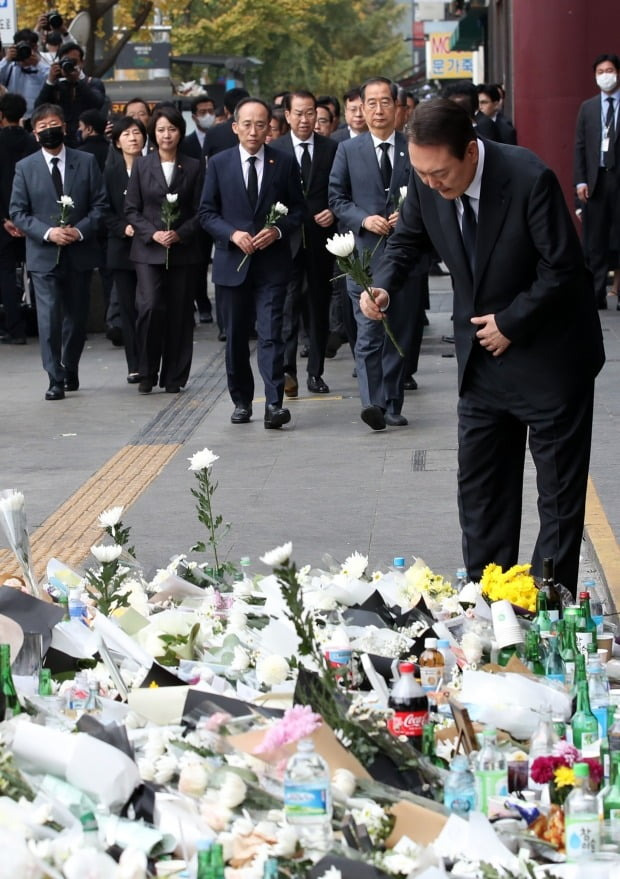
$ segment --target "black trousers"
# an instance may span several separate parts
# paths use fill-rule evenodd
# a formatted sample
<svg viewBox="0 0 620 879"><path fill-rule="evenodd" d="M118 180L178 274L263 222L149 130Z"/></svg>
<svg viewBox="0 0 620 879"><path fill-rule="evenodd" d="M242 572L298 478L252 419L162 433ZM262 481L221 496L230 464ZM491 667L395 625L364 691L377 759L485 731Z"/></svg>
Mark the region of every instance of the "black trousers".
<svg viewBox="0 0 620 879"><path fill-rule="evenodd" d="M326 264L326 260L317 256L311 249L300 246L293 263L293 273L287 288L285 307L283 335L285 344L285 371L297 375L296 360L300 317L302 317L309 337L309 354L307 364L307 375L318 377L323 375L324 369L325 353L329 332L330 311L332 291L333 263Z"/></svg>
<svg viewBox="0 0 620 879"><path fill-rule="evenodd" d="M134 373L139 372L139 362L136 329L137 314L136 301L137 276L135 270L113 269L113 277L117 292L124 346L127 364L128 373Z"/></svg>
<svg viewBox="0 0 620 879"><path fill-rule="evenodd" d="M570 400L561 400L552 409L535 409L506 378L502 359L493 357L481 348L476 348L468 365L463 392L458 405L458 498L465 564L470 577L478 581L486 564L495 562L505 569L519 562L519 542L521 526L523 478L526 443L529 434L529 446L536 470L540 529L532 557L532 574L541 576L543 557L554 558L556 579L575 594L584 521L592 426L594 380L588 381Z"/></svg>
<svg viewBox="0 0 620 879"><path fill-rule="evenodd" d="M136 300L137 319L136 326L139 372L142 377L154 377L159 373L159 383L161 387L184 386L188 379L192 361L194 320L193 315L193 300L194 286L192 278L195 265L171 265L167 270L164 264L153 264L135 263L137 277Z"/></svg>
<svg viewBox="0 0 620 879"><path fill-rule="evenodd" d="M610 253L618 248L617 241L612 240L612 230L620 231L620 168L609 171L600 168L595 187L583 209L583 242L587 264L593 276L596 300L598 305L603 305L607 298L606 281L609 268Z"/></svg>

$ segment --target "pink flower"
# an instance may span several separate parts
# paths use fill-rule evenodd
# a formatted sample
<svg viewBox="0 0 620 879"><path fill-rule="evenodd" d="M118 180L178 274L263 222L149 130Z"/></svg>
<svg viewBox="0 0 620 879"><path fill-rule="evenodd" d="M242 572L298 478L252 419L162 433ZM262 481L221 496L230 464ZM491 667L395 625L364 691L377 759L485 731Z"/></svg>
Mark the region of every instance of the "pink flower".
<svg viewBox="0 0 620 879"><path fill-rule="evenodd" d="M311 707L296 705L286 711L283 717L267 730L262 742L254 749L254 753L260 754L273 751L286 745L311 736L321 726L321 719L320 715L313 713Z"/></svg>
<svg viewBox="0 0 620 879"><path fill-rule="evenodd" d="M561 740L553 746L553 755L559 757L563 762L559 765L564 765L571 768L575 762L579 759L579 750L565 740Z"/></svg>
<svg viewBox="0 0 620 879"><path fill-rule="evenodd" d="M530 775L533 781L538 784L545 784L551 781L553 777L554 770L560 766L564 765L562 758L555 756L543 756L535 758L530 768Z"/></svg>
<svg viewBox="0 0 620 879"><path fill-rule="evenodd" d="M226 712L216 712L207 718L203 725L203 728L208 731L219 731L220 727L224 726L231 720L231 715Z"/></svg>

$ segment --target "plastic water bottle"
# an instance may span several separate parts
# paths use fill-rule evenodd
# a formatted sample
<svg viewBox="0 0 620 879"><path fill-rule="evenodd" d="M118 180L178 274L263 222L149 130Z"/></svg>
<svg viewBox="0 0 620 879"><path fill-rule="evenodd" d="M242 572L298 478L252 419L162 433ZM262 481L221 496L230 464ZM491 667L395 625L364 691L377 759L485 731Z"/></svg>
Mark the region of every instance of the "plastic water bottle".
<svg viewBox="0 0 620 879"><path fill-rule="evenodd" d="M300 841L304 848L319 852L325 852L330 848L332 837L332 802L329 770L326 761L315 751L312 739L306 738L298 742L297 751L290 759L287 764L284 781L284 810L286 822L295 827Z"/></svg>
<svg viewBox="0 0 620 879"><path fill-rule="evenodd" d="M483 744L478 756L475 772L477 799L479 810L487 814L489 798L493 796L506 796L508 792L507 787L507 762L503 753L496 746L496 730L491 728L483 730Z"/></svg>
<svg viewBox="0 0 620 879"><path fill-rule="evenodd" d="M86 624L87 616L87 608L82 599L82 586L72 588L69 592L68 607L69 619Z"/></svg>
<svg viewBox="0 0 620 879"><path fill-rule="evenodd" d="M592 619L595 623L597 628L597 637L601 637L603 633L604 622L603 605L597 590L595 581L591 579L587 579L582 581L581 591L587 591L590 595L590 612Z"/></svg>
<svg viewBox="0 0 620 879"><path fill-rule="evenodd" d="M470 768L468 758L464 755L456 755L450 763L450 772L444 786L444 804L447 809L463 818L467 818L470 812L476 809L476 793L474 776Z"/></svg>
<svg viewBox="0 0 620 879"><path fill-rule="evenodd" d="M456 658L450 647L450 639L438 639L437 644L437 648L444 658L444 671L443 676L444 684L448 684L450 682L452 675L452 670L456 664Z"/></svg>
<svg viewBox="0 0 620 879"><path fill-rule="evenodd" d="M469 578L466 569L462 567L462 568L457 569L455 576L455 585L454 587L457 592L460 592L463 587L469 582Z"/></svg>
<svg viewBox="0 0 620 879"><path fill-rule="evenodd" d="M588 685L588 690L590 702L590 709L597 719L599 726L599 738L603 739L607 736L608 724L608 708L610 701L610 687L605 670L598 656L594 656L589 659L587 667Z"/></svg>

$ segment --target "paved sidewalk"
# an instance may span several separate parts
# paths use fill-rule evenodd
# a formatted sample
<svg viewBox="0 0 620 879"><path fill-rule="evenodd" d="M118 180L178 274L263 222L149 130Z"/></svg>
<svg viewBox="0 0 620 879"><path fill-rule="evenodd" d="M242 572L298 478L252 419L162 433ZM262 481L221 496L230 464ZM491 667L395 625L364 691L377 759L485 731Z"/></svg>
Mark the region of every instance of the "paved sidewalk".
<svg viewBox="0 0 620 879"><path fill-rule="evenodd" d="M419 391L406 393L404 411L410 426L373 433L360 420L360 407L350 354L344 347L325 367L330 396L309 395L302 380L305 361L299 363L301 397L290 402L292 423L280 431L263 430L261 398L254 400L254 421L245 425L230 425L232 406L226 389L222 346L212 325L197 327L192 378L184 394L172 396L159 391L144 397L125 381L124 353L97 334L89 339L82 361L79 391L61 402L44 402L46 383L35 338L25 347L2 348L2 477L0 488L13 487L25 492L31 534L47 521L48 552L60 558L83 521L85 547L98 536L91 523L101 510L98 503L124 495L133 499L125 515L140 559L147 569L158 567L205 535L195 516L187 457L206 446L221 457L212 470L219 483L214 504L232 527L221 543L223 553L234 562L248 554L256 570L262 569L257 556L276 545L292 539L296 562L322 565L324 553L342 561L353 549L369 555L371 568L388 566L394 555L420 555L435 570L451 577L461 562L456 496L456 364L452 347L441 339L451 332L449 279L432 278L430 326L426 329L418 375ZM602 313L608 362L598 382L591 476L606 517L612 589L620 589L620 571L616 569L620 515L618 447L620 324L615 297L609 297L610 310ZM521 560L528 561L537 530L534 468L527 463ZM88 490L69 503L51 530L48 519L89 480ZM601 557L585 546L584 569L601 569ZM0 571L8 567L5 554Z"/></svg>

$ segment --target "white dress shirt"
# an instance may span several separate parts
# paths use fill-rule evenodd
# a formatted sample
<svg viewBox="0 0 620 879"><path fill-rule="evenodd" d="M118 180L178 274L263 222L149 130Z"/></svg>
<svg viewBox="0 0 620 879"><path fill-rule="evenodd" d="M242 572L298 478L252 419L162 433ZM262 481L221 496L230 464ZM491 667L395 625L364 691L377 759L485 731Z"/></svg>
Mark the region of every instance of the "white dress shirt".
<svg viewBox="0 0 620 879"><path fill-rule="evenodd" d="M482 176L483 172L485 153L484 142L477 138L478 150L478 161L475 175L465 193L469 198L473 210L477 220L478 220ZM463 204L460 197L455 200L460 229L462 230Z"/></svg>

